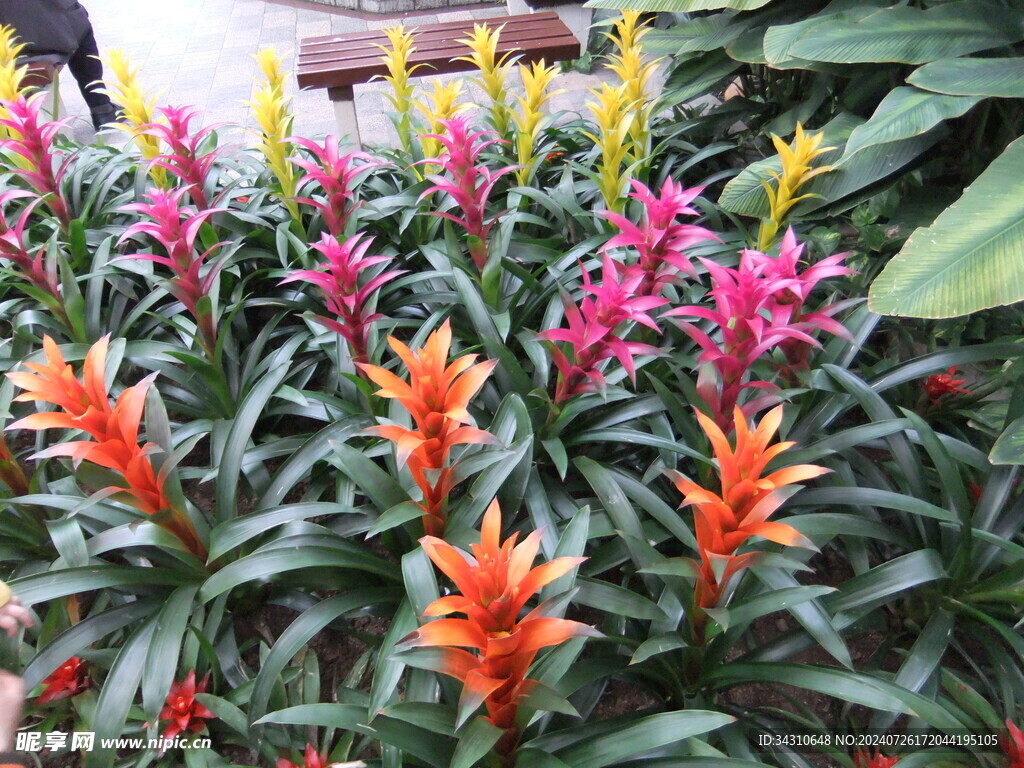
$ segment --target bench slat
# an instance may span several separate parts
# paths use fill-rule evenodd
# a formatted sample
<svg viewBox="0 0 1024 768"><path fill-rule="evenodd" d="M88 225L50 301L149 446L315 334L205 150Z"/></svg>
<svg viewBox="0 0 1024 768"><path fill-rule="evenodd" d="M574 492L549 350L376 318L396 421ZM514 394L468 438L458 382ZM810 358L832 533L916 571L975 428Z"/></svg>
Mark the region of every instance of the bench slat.
<svg viewBox="0 0 1024 768"><path fill-rule="evenodd" d="M384 52L373 44L388 45L387 37L379 30L304 39L301 43L296 76L301 88L334 88L364 83L389 71L380 59ZM580 54L579 42L553 12L495 19L490 24L494 28L504 24L497 50L499 56L509 53L521 55L520 62L531 63L544 59L551 62L575 58ZM419 33L413 28L415 52L410 56L410 65L427 64L418 74L437 74L471 70L473 65L452 58L470 55L469 47L457 40L466 37L472 30L472 22L449 22L420 28Z"/></svg>

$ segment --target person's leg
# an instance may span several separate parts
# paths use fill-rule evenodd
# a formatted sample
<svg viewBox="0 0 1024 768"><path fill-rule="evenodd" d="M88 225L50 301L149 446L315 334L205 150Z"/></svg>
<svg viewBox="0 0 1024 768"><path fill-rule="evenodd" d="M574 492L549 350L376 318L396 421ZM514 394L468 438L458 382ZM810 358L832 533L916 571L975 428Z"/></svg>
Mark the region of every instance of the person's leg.
<svg viewBox="0 0 1024 768"><path fill-rule="evenodd" d="M91 23L78 48L68 61L68 67L75 79L86 103L90 109L94 126L98 130L102 125L112 122L116 119L116 109L110 99L102 90L103 68Z"/></svg>
<svg viewBox="0 0 1024 768"><path fill-rule="evenodd" d="M24 683L20 678L7 672L0 671L0 752L5 752L13 749L15 736L21 718L21 714L25 693Z"/></svg>

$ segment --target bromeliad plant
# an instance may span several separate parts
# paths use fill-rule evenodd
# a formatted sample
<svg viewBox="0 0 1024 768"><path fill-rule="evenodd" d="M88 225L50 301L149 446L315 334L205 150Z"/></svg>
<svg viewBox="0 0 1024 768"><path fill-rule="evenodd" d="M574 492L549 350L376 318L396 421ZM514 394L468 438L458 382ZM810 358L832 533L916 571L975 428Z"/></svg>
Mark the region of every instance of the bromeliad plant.
<svg viewBox="0 0 1024 768"><path fill-rule="evenodd" d="M112 49L107 52L103 60L115 79L104 82L106 89L114 103L120 106L122 120L114 123L114 127L128 134L138 148L151 179L157 187L165 187L167 182L165 168L151 163L160 155L160 139L150 128L155 122L154 108L156 97L148 97L138 79L139 67L133 67L127 55L121 49Z"/></svg>
<svg viewBox="0 0 1024 768"><path fill-rule="evenodd" d="M190 124L200 115L193 106L175 107L162 106L157 108L158 121L139 126L139 134L154 136L167 147L167 151L152 158L150 164L167 172L176 177L186 190L194 206L201 211L210 207L206 191L208 186L215 186L217 180L209 178L222 149L216 147L204 152L204 148L216 128L209 125L193 132Z"/></svg>
<svg viewBox="0 0 1024 768"><path fill-rule="evenodd" d="M296 198L296 202L313 207L320 213L324 226L333 237L340 240L346 234L346 226L357 204L355 197L355 188L359 180L380 164L365 152L340 153L340 141L334 136L327 136L321 144L302 137L294 137L293 142L313 155L311 160L297 155L290 158L292 163L306 172L296 183L296 188L302 190L310 181L318 184L324 197L311 197L312 192Z"/></svg>
<svg viewBox="0 0 1024 768"><path fill-rule="evenodd" d="M294 143L290 141L294 116L291 110L290 101L284 91L286 72L282 69L283 59L272 46L260 49L255 57L264 78L254 91L253 101L249 103L260 129L260 140L257 145L276 181L280 199L294 222L301 223L301 215L295 198L298 187L296 169L291 160L294 150Z"/></svg>
<svg viewBox="0 0 1024 768"><path fill-rule="evenodd" d="M398 400L411 415L416 429L410 429L394 424L371 427L369 432L396 443L398 467L406 464L423 497L418 503L424 514L422 518L424 531L430 536L440 536L445 528L449 495L457 482L455 471L449 462L452 449L460 444L498 444L496 438L488 432L470 425L469 403L494 369L495 361L475 363L476 355L464 355L449 364L448 359L452 336L450 324L446 321L442 327L430 334L424 346L415 352L393 337L388 337L389 344L405 365L409 373L409 383L384 368L364 363L358 366L371 381L381 387L375 394L380 397Z"/></svg>
<svg viewBox="0 0 1024 768"><path fill-rule="evenodd" d="M489 123L499 137L505 137L508 133L510 125L509 93L507 87L508 75L516 60L508 52L499 58L497 52L503 25L493 30L485 24L475 24L473 31L469 37L458 41L468 46L472 52L469 56L457 57L457 61L464 61L476 67L479 71L479 77L474 79L489 99Z"/></svg>
<svg viewBox="0 0 1024 768"><path fill-rule="evenodd" d="M391 92L384 95L393 106L393 113L389 114L395 125L401 148L407 153L412 152L412 120L414 88L408 80L422 65L409 66L409 60L416 49L413 43L412 33L404 28L404 24L382 30L390 42L390 49L380 46L384 54L381 58L390 73L382 77L391 87Z"/></svg>
<svg viewBox="0 0 1024 768"><path fill-rule="evenodd" d="M545 586L573 570L587 558L561 557L532 568L542 537L534 531L517 545L518 533L501 542L501 513L497 501L492 502L484 515L479 544L472 544L472 555L430 535L419 541L434 564L452 581L457 592L435 600L425 609L424 617L443 617L428 622L400 642L399 649L440 648L437 657L409 657L410 662L458 679L463 685L458 704L457 725L463 724L483 704L486 720L498 730L491 742L502 766L512 766L524 723L518 716L520 706L528 703L533 689L544 687L526 676L537 654L543 648L558 645L572 638L601 637L592 626L559 617L559 599L546 600L524 616L520 615L528 602ZM447 618L455 613L464 614L466 618Z"/></svg>
<svg viewBox="0 0 1024 768"><path fill-rule="evenodd" d="M111 472L110 485L97 490L93 499L112 497L130 504L155 523L174 534L190 552L205 561L206 549L187 513L173 505L164 490L165 475L156 471L149 457L160 449L153 443L139 444L140 424L152 376L122 391L112 408L104 376L109 337L105 337L92 346L86 358L81 380L77 379L55 342L47 336L43 339L47 364L25 363L31 372L8 373L6 377L24 392L15 401L36 401L58 406L59 412L43 412L27 416L8 426L8 430L68 429L85 432L89 439L60 442L35 454L36 459L69 456L76 468L83 460Z"/></svg>
<svg viewBox="0 0 1024 768"><path fill-rule="evenodd" d="M543 60L529 65L519 64L518 70L523 89L523 95L517 97L521 110L511 112L516 127L515 142L517 162L516 179L521 186L527 184L535 173L535 168L543 153L538 151L537 143L544 129L551 121L546 109L548 102L561 91L552 91L550 88L559 71L556 65L545 66Z"/></svg>

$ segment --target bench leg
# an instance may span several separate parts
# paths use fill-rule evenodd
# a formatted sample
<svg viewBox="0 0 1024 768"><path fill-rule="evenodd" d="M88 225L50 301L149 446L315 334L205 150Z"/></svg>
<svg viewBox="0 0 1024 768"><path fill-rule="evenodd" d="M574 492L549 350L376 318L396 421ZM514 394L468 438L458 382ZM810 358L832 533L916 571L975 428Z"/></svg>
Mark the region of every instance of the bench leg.
<svg viewBox="0 0 1024 768"><path fill-rule="evenodd" d="M357 146L361 146L361 142L354 102L354 94L352 86L341 86L328 89L328 94L334 107L336 119L340 134L343 136L347 135L350 139L351 143Z"/></svg>

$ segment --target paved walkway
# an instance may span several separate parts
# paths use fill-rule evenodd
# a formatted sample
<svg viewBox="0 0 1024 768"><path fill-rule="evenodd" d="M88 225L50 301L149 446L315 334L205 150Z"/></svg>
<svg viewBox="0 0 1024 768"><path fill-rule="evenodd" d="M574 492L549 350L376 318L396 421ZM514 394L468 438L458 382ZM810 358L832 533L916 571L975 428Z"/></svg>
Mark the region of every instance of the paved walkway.
<svg viewBox="0 0 1024 768"><path fill-rule="evenodd" d="M278 0L172 0L161 2L130 0L82 0L90 12L101 52L111 48L122 48L139 69L140 82L163 104L196 106L205 113L204 124L227 122L248 130L256 127L245 102L251 99L252 86L259 73L252 55L261 47L272 45L292 64L299 38L391 26L403 19L408 26L444 21L497 18L506 14L505 5L480 5L437 14L417 14L402 18L360 14L309 3L282 2ZM295 133L310 137L337 132L333 110L324 90L294 92ZM361 135L365 141L388 141L393 134L382 93L387 84L377 83L355 88ZM560 76L556 86L564 91L552 104L552 110L583 111L588 88L599 86L603 76L567 72ZM66 115L71 115L70 130L80 141L91 141L92 132L87 109L70 74L65 73L59 85ZM243 133L231 138L245 140Z"/></svg>

